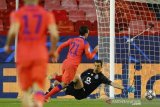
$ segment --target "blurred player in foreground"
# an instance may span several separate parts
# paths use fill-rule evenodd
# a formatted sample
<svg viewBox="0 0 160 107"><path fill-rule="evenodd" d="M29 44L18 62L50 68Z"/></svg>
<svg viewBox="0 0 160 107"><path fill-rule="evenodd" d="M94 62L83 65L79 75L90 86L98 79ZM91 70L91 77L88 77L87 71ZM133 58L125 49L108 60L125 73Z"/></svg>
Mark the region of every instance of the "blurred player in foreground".
<svg viewBox="0 0 160 107"><path fill-rule="evenodd" d="M93 59L96 54L98 50L98 46L97 45L91 53L89 48L90 48L89 44L86 39L88 37L89 31L87 26L81 26L79 30L79 32L80 36L75 38L72 38L68 40L59 46L57 50L57 53L60 53L62 49L69 46L69 51L67 57L63 62L62 69L62 76L58 77L56 77L60 79L60 84L59 84L50 91L50 92L45 96L46 102L48 98L53 95L59 92L63 89L73 80L76 73L77 68L81 61L83 55L85 52L85 56L86 55L88 59Z"/></svg>
<svg viewBox="0 0 160 107"><path fill-rule="evenodd" d="M94 64L94 69L88 69L85 71L79 76L76 75L73 81L66 87L65 94L68 95L74 96L76 99L80 100L86 98L100 85L103 83L103 84L110 85L116 88L120 89L124 89L124 87L116 83L111 81L105 76L103 75L101 69L102 71L102 61L100 60L96 60ZM57 80L56 79L49 89L49 91L60 82ZM107 103L111 103L111 100L106 96L105 100L106 100ZM55 75L53 75L53 78L50 78L54 80L55 79Z"/></svg>
<svg viewBox="0 0 160 107"><path fill-rule="evenodd" d="M11 25L8 34L8 38L5 47L6 52L10 52L11 51L10 47L16 36L18 33L17 54L17 60L16 65L19 83L19 84L21 88L24 93L24 96L22 100L22 106L25 107L43 107L44 97L42 90L44 88L46 75L47 66L48 58L49 55L52 57L57 57L57 55L55 51L56 49L56 44L59 38L57 29L54 18L52 14L46 11L40 6L38 4L38 0L24 0L25 5L17 11L11 13ZM47 37L46 35L47 29L51 35L51 46L50 53L48 56L48 54L46 44Z"/></svg>

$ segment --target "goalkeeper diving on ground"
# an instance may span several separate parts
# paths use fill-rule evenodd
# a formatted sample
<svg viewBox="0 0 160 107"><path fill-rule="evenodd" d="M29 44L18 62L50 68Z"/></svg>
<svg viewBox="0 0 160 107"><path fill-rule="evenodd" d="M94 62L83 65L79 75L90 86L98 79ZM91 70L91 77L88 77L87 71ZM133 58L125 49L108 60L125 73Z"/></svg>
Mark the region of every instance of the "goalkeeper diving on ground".
<svg viewBox="0 0 160 107"><path fill-rule="evenodd" d="M105 76L104 75L101 70L102 70L102 65L103 65L101 60L96 60L94 64L94 69L88 69L81 74L80 76L75 76L74 80L66 87L65 93L66 95L70 95L75 97L75 99L80 100L88 97L99 85L104 84L114 86L112 87L117 88L123 90L124 90L130 93L130 88L126 89L123 86L111 81ZM48 91L52 90L52 88L58 85L61 80L61 76L55 75L53 75L51 79L55 80L54 82L48 90ZM111 103L111 100L106 96L105 100L106 100L107 103ZM48 93L47 91L46 94Z"/></svg>

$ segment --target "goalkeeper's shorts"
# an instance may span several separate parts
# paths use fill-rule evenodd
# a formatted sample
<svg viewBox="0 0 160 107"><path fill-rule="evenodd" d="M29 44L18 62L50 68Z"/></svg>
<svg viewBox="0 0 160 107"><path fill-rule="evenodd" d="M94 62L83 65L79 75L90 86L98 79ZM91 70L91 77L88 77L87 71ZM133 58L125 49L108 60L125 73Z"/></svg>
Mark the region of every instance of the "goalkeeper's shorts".
<svg viewBox="0 0 160 107"><path fill-rule="evenodd" d="M86 93L84 89L83 88L79 89L74 89L74 82L71 82L67 87L65 93L66 95L70 95L75 97L75 99L80 100L85 98L89 95L86 95Z"/></svg>

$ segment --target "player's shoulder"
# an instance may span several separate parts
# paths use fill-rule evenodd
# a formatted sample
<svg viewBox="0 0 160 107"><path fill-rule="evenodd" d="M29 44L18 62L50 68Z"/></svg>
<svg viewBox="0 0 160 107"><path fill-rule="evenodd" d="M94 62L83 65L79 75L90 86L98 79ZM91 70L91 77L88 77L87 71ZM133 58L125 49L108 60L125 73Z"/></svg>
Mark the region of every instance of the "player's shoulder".
<svg viewBox="0 0 160 107"><path fill-rule="evenodd" d="M9 14L12 16L17 14L19 12L15 11L13 11Z"/></svg>
<svg viewBox="0 0 160 107"><path fill-rule="evenodd" d="M46 15L52 15L52 13L48 11L43 7L41 6L37 6L37 8L38 8L40 12L44 13Z"/></svg>
<svg viewBox="0 0 160 107"><path fill-rule="evenodd" d="M99 74L99 75L103 76L105 75L101 72L97 74Z"/></svg>
<svg viewBox="0 0 160 107"><path fill-rule="evenodd" d="M65 41L72 41L70 42L74 41L75 38L70 38L67 40Z"/></svg>
<svg viewBox="0 0 160 107"><path fill-rule="evenodd" d="M20 10L15 10L10 13L10 17L17 17L20 12Z"/></svg>
<svg viewBox="0 0 160 107"><path fill-rule="evenodd" d="M27 8L28 7L24 5L24 6L21 7L17 10L12 11L11 14L22 14L26 12Z"/></svg>
<svg viewBox="0 0 160 107"><path fill-rule="evenodd" d="M98 73L101 78L105 78L109 79L101 72L99 73Z"/></svg>
<svg viewBox="0 0 160 107"><path fill-rule="evenodd" d="M52 13L48 11L46 11L45 15L49 18L54 19L54 17L53 13Z"/></svg>
<svg viewBox="0 0 160 107"><path fill-rule="evenodd" d="M93 72L94 69L88 68L90 69L85 70L85 72Z"/></svg>
<svg viewBox="0 0 160 107"><path fill-rule="evenodd" d="M19 8L20 9L13 11L18 14L19 13L24 13L26 9L26 6L23 6Z"/></svg>
<svg viewBox="0 0 160 107"><path fill-rule="evenodd" d="M43 7L38 5L37 7L40 11L48 13L50 12L48 11Z"/></svg>
<svg viewBox="0 0 160 107"><path fill-rule="evenodd" d="M69 38L68 40L76 42L74 41L81 41L81 38L77 37L72 37L74 38Z"/></svg>
<svg viewBox="0 0 160 107"><path fill-rule="evenodd" d="M78 39L82 41L83 41L84 44L88 44L88 42L84 37L80 36L79 37L75 37Z"/></svg>
<svg viewBox="0 0 160 107"><path fill-rule="evenodd" d="M85 46L87 44L89 44L87 40L85 39L84 38L84 42Z"/></svg>
<svg viewBox="0 0 160 107"><path fill-rule="evenodd" d="M82 74L83 75L85 75L93 73L93 69L89 68L90 69L86 69Z"/></svg>
<svg viewBox="0 0 160 107"><path fill-rule="evenodd" d="M10 13L14 14L17 14L23 12L24 12L24 11L26 7L27 6L23 6L19 8L20 9L14 10Z"/></svg>

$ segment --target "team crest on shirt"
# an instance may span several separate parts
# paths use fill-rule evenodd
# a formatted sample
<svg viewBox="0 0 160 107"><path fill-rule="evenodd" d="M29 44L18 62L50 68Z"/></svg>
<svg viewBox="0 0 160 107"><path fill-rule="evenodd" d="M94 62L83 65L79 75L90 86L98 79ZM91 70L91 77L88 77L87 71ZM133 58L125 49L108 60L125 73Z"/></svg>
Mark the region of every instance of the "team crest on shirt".
<svg viewBox="0 0 160 107"><path fill-rule="evenodd" d="M96 79L100 78L99 77L97 73L94 77Z"/></svg>

